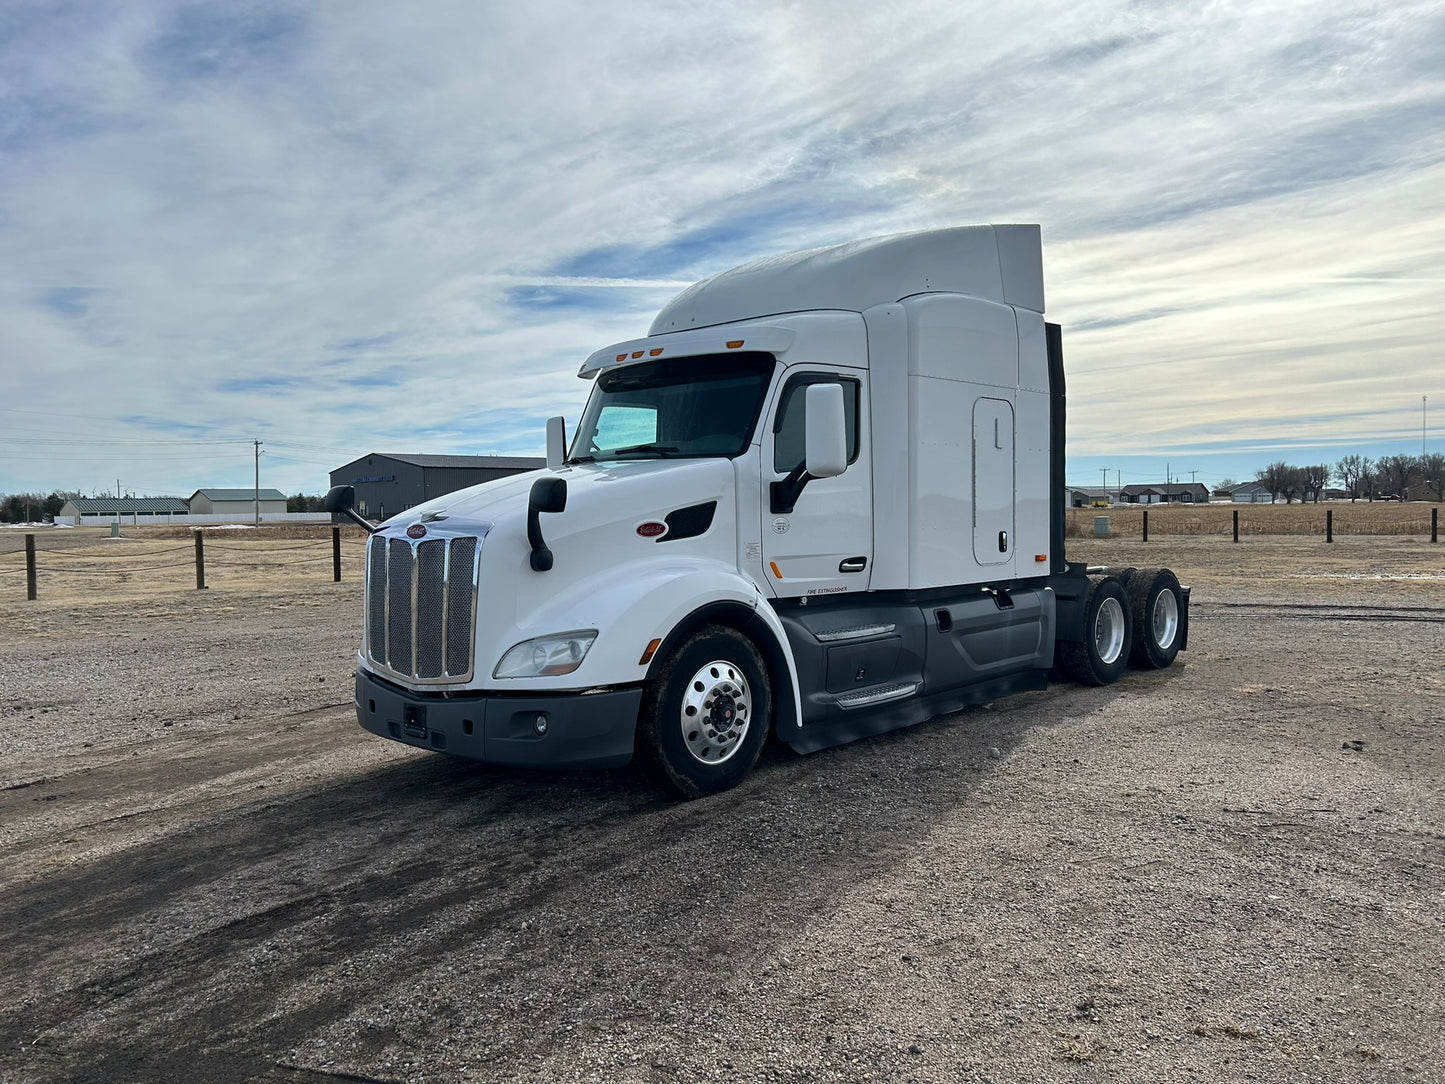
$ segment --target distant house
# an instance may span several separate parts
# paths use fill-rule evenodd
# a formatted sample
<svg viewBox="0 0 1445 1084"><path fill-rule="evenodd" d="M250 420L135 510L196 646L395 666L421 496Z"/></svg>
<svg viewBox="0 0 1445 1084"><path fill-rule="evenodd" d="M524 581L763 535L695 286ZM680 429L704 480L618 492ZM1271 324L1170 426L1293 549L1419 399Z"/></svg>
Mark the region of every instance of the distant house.
<svg viewBox="0 0 1445 1084"><path fill-rule="evenodd" d="M94 497L90 498L74 498L66 502L57 515L57 520L61 522L78 523L81 516L102 516L125 522L162 522L174 515L185 515L189 510L185 501L174 497Z"/></svg>
<svg viewBox="0 0 1445 1084"><path fill-rule="evenodd" d="M355 488L357 510L364 516L374 520L381 520L432 499L471 486L543 467L546 460L540 457L520 457L372 453L334 469L330 474L331 486L349 485Z"/></svg>
<svg viewBox="0 0 1445 1084"><path fill-rule="evenodd" d="M1235 486L1230 492L1230 500L1235 503L1273 503L1274 495L1262 482L1254 481Z"/></svg>
<svg viewBox="0 0 1445 1084"><path fill-rule="evenodd" d="M1120 503L1141 504L1171 503L1204 504L1209 502L1209 488L1201 483L1170 483L1168 484L1133 484L1124 486L1120 493Z"/></svg>
<svg viewBox="0 0 1445 1084"><path fill-rule="evenodd" d="M263 488L258 491L254 488L236 488L232 489L199 489L185 502L191 513L201 515L255 515L259 495L259 513L264 514L286 513L287 509L287 496L274 488Z"/></svg>

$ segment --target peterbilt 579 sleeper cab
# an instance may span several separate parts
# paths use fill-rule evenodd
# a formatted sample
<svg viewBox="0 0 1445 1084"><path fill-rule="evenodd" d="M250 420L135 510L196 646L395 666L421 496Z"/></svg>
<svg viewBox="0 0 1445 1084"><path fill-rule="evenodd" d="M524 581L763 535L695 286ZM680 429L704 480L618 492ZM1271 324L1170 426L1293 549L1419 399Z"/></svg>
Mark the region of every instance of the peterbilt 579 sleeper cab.
<svg viewBox="0 0 1445 1084"><path fill-rule="evenodd" d="M1128 664L1165 668L1187 644L1189 592L1169 570L1092 570L1064 559L1064 382L1059 326L1045 322L1039 227L997 224L906 234L758 260L692 286L661 311L646 337L597 350L578 372L594 385L569 450L558 418L549 422L547 468L452 493L401 513L374 529L367 548L364 633L356 670L356 706L362 727L404 743L493 763L561 767L615 767L644 754L687 796L732 787L750 770L770 733L805 753L1046 684L1051 670L1090 685L1113 682ZM349 488L337 487L329 507L353 515Z"/></svg>

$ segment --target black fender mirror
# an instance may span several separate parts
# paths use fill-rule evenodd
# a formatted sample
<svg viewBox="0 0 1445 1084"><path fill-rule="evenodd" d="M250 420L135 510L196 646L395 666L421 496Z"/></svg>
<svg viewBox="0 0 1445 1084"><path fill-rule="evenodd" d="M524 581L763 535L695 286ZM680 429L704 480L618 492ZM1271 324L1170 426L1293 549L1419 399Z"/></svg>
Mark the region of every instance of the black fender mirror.
<svg viewBox="0 0 1445 1084"><path fill-rule="evenodd" d="M534 482L529 495L527 525L527 537L531 546L530 567L537 572L549 571L553 567L554 555L546 544L540 528L540 513L556 514L565 511L567 499L567 484L565 479L554 477L543 477Z"/></svg>
<svg viewBox="0 0 1445 1084"><path fill-rule="evenodd" d="M370 533L374 533L377 528L355 511L355 489L349 485L333 486L327 493L324 505L327 512L344 516Z"/></svg>

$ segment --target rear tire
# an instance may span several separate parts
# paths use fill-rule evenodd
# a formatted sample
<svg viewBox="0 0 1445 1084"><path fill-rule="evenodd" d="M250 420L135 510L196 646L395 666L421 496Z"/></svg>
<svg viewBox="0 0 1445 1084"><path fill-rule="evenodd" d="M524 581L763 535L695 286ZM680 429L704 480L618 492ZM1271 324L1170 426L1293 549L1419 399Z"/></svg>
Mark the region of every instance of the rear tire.
<svg viewBox="0 0 1445 1084"><path fill-rule="evenodd" d="M694 632L670 654L643 698L639 723L640 746L670 783L690 799L716 793L737 785L755 764L766 741L771 721L771 688L765 663L754 645L743 634L728 626L706 625Z"/></svg>
<svg viewBox="0 0 1445 1084"><path fill-rule="evenodd" d="M1066 677L1080 684L1098 686L1112 684L1124 671L1130 659L1133 624L1128 596L1124 587L1114 576L1091 580L1091 587L1085 603L1084 636L1082 642L1060 641L1056 651L1058 665Z"/></svg>
<svg viewBox="0 0 1445 1084"><path fill-rule="evenodd" d="M1182 591L1176 576L1169 569L1139 569L1131 578L1127 586L1134 632L1130 660L1135 667L1164 669L1173 663L1179 651L1182 631Z"/></svg>

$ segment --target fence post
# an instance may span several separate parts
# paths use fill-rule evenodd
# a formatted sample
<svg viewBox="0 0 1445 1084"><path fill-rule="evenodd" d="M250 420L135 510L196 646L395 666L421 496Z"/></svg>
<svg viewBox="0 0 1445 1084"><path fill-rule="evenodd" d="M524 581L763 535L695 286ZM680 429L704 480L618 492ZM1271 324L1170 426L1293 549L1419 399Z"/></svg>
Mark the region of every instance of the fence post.
<svg viewBox="0 0 1445 1084"><path fill-rule="evenodd" d="M195 535L195 556L196 590L206 589L205 576L204 537L202 530L196 530Z"/></svg>
<svg viewBox="0 0 1445 1084"><path fill-rule="evenodd" d="M1333 543L1333 510L1327 510L1326 517L1326 543Z"/></svg>
<svg viewBox="0 0 1445 1084"><path fill-rule="evenodd" d="M27 600L34 602L37 598L37 579L35 541L35 535L27 533L25 537L26 570L27 574Z"/></svg>
<svg viewBox="0 0 1445 1084"><path fill-rule="evenodd" d="M1232 513L1233 527L1233 543L1239 543L1239 512L1236 508Z"/></svg>
<svg viewBox="0 0 1445 1084"><path fill-rule="evenodd" d="M1438 543L1438 507L1432 507L1431 512L1431 543Z"/></svg>
<svg viewBox="0 0 1445 1084"><path fill-rule="evenodd" d="M1148 510L1147 508L1143 510L1142 527L1142 541L1147 542L1149 538L1148 529Z"/></svg>
<svg viewBox="0 0 1445 1084"><path fill-rule="evenodd" d="M333 582L341 582L342 575L341 554L341 531L339 526L332 526L332 548Z"/></svg>

